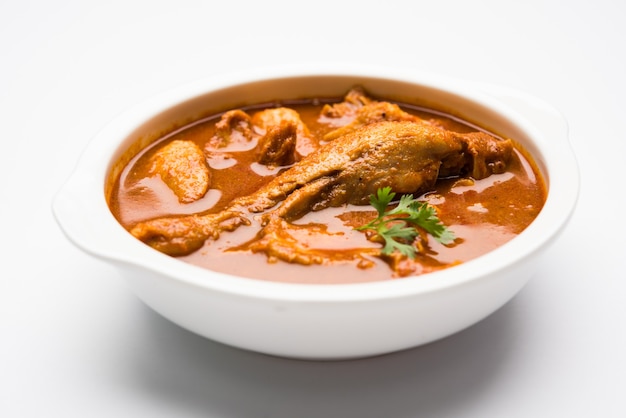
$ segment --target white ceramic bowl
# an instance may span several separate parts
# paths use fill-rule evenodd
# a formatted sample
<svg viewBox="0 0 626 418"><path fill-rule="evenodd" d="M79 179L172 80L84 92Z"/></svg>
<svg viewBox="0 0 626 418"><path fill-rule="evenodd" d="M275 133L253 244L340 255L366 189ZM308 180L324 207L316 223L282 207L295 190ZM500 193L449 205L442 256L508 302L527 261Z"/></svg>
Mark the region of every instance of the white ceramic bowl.
<svg viewBox="0 0 626 418"><path fill-rule="evenodd" d="M210 78L169 91L131 109L110 123L88 145L73 174L54 199L53 208L56 219L69 239L80 248L117 266L143 301L166 318L196 333L226 344L273 355L311 359L343 359L376 355L418 346L458 332L491 314L515 295L536 271L540 254L564 228L576 205L579 183L577 163L568 143L566 124L558 112L541 101L522 93L489 85L469 83L430 75L386 69L343 68L261 70ZM338 285L314 285L275 283L220 274L184 263L150 248L131 236L112 216L105 199L105 185L111 171L119 169L114 163L130 146L137 150L168 130L203 116L207 109L215 110L217 102L223 109L274 99L322 95L340 96L355 84L361 84L374 95L429 104L439 109L454 109L470 120L479 121L500 133L517 139L534 157L547 182L549 190L545 206L536 219L523 233L498 249L464 264L420 277L370 283Z"/></svg>

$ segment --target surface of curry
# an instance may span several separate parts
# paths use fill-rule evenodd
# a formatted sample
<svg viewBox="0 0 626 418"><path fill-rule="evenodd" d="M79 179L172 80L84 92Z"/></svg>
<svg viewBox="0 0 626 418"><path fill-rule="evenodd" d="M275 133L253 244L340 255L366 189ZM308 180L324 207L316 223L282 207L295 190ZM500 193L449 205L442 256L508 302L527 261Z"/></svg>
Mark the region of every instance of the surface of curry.
<svg viewBox="0 0 626 418"><path fill-rule="evenodd" d="M358 88L337 99L316 99L264 104L233 110L199 121L160 139L136 155L117 178L108 201L113 214L124 227L147 244L178 259L216 271L258 279L304 283L348 283L395 279L426 273L468 261L502 245L524 230L540 212L546 197L545 184L527 153L515 141L499 138L461 120L431 110L374 99ZM457 240L447 246L421 235L416 245L420 250L415 259L381 254L381 243L356 228L375 218L377 213L368 203L370 194L388 185L397 193L410 193L436 208L440 220L454 232Z"/></svg>

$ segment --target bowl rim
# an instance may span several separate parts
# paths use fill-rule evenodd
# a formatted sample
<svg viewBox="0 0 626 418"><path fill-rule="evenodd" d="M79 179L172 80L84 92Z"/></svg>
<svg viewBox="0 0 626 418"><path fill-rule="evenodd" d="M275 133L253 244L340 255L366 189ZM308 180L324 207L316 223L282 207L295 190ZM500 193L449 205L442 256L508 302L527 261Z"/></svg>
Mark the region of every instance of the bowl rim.
<svg viewBox="0 0 626 418"><path fill-rule="evenodd" d="M53 210L56 220L67 237L78 247L93 256L119 264L138 267L204 291L213 291L250 298L280 301L323 303L340 302L359 302L395 298L440 291L496 275L534 255L554 240L562 231L575 209L580 181L577 163L569 142L567 124L558 111L538 98L510 88L475 82L419 71L376 66L365 67L342 64L269 67L214 75L169 89L127 109L98 132L87 145L70 177L54 197ZM543 209L527 229L510 241L484 255L450 268L420 276L363 283L333 284L309 284L268 281L220 273L186 263L152 249L133 237L119 224L110 211L104 193L104 185L109 172L112 157L124 139L140 125L162 111L216 89L227 88L251 82L276 80L292 77L303 78L355 76L410 83L443 90L495 111L524 131L541 153L544 175L547 186L547 198Z"/></svg>

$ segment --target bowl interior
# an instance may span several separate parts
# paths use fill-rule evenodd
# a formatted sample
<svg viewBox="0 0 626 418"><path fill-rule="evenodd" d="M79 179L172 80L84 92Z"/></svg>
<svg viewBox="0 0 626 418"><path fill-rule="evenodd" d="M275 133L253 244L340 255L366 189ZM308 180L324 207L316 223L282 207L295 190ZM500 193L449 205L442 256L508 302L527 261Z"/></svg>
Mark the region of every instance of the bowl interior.
<svg viewBox="0 0 626 418"><path fill-rule="evenodd" d="M271 298L290 298L319 300L349 298L375 298L412 292L428 292L478 278L495 271L500 271L534 253L550 242L566 223L573 209L577 191L577 172L567 140L567 131L560 116L542 103L534 102L524 95L516 96L510 91L492 89L488 92L470 83L430 76L391 73L382 77L379 72L361 72L295 73L291 70L283 74L247 74L198 81L164 93L131 109L102 131L89 147L78 171L89 171L99 185L104 205L87 203L99 219L91 222L95 233L100 238L72 239L89 252L115 262L132 263L156 272L165 272L176 279L199 286L207 286L206 275L213 277L209 286ZM339 285L313 285L265 282L207 271L187 264L153 250L132 237L113 218L106 204L113 181L125 164L141 149L164 135L195 121L216 113L240 106L277 100L326 96L339 98L354 85L362 85L371 95L438 110L476 124L500 135L513 138L531 153L548 187L548 199L538 218L519 236L496 250L456 267L428 274L437 276L428 281L410 278L401 281ZM363 289L357 293L353 292L355 285Z"/></svg>

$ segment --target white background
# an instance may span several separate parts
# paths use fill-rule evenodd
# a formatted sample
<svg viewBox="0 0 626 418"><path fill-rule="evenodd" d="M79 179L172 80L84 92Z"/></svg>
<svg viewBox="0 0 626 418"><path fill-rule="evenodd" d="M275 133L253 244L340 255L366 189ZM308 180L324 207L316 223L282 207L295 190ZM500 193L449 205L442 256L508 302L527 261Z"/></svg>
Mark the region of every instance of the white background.
<svg viewBox="0 0 626 418"><path fill-rule="evenodd" d="M619 0L431 1L219 1L70 1L0 0L0 417L219 417L236 418L259 417L626 417L626 253L623 203L626 105L626 3ZM505 85L538 96L562 111L570 125L570 138L581 167L582 185L578 208L564 234L550 249L537 275L509 304L481 323L444 340L404 352L364 360L323 363L274 358L230 348L186 332L151 311L132 294L114 268L79 251L67 241L53 220L49 204L92 136L119 112L165 89L211 75L260 66L325 61L341 61L392 66Z"/></svg>

